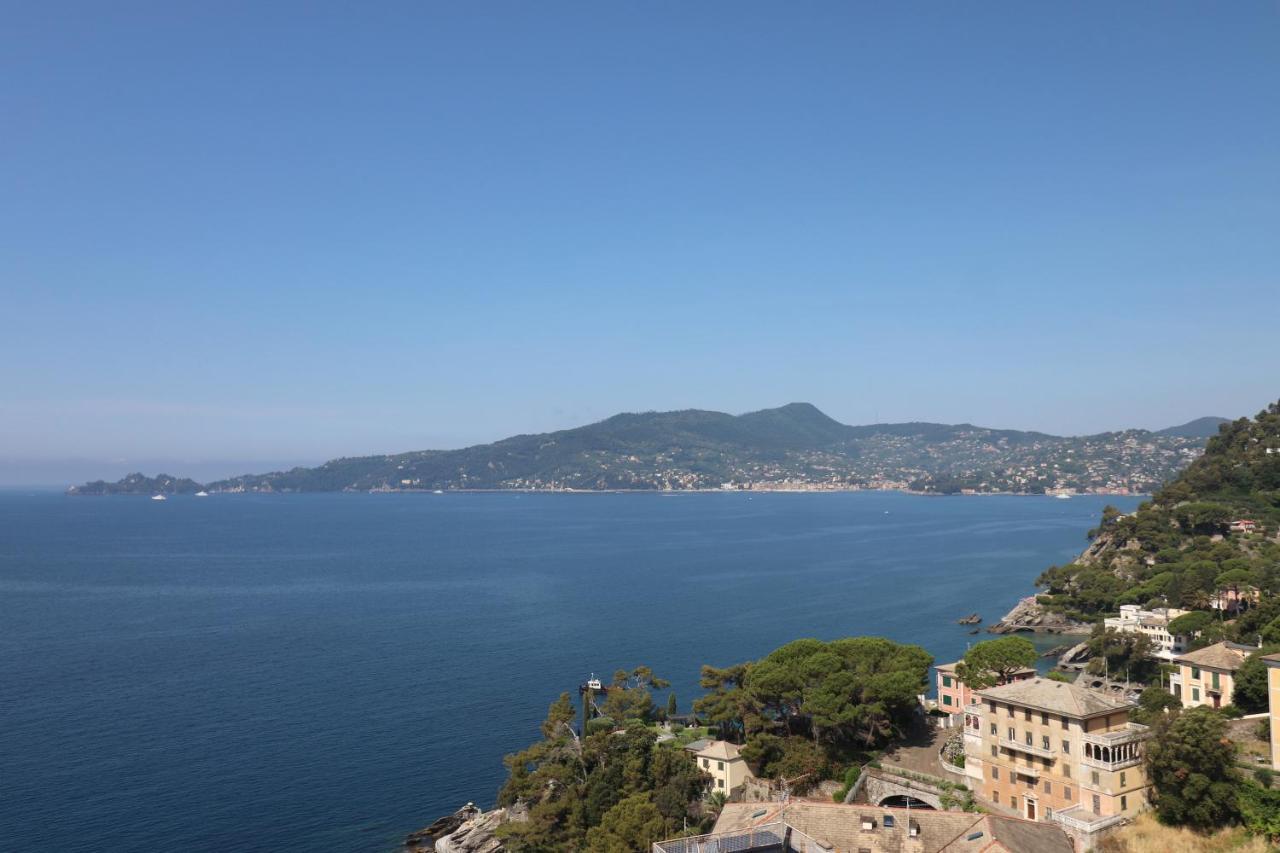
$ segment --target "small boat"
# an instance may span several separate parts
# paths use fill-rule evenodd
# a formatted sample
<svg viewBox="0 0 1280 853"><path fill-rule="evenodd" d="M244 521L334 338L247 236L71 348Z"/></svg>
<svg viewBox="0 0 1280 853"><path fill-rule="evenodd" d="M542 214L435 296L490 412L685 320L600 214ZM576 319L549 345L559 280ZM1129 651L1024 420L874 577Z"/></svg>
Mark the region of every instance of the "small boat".
<svg viewBox="0 0 1280 853"><path fill-rule="evenodd" d="M436 489L438 490L433 490L433 494L444 494L443 490L442 490Z"/></svg>
<svg viewBox="0 0 1280 853"><path fill-rule="evenodd" d="M1066 500L1071 498L1071 495L1063 493L1057 493L1054 497L1061 500Z"/></svg>
<svg viewBox="0 0 1280 853"><path fill-rule="evenodd" d="M194 497L208 497L210 494L202 490L195 493Z"/></svg>
<svg viewBox="0 0 1280 853"><path fill-rule="evenodd" d="M156 494L151 497L151 501L163 501L167 500L166 496L162 494Z"/></svg>

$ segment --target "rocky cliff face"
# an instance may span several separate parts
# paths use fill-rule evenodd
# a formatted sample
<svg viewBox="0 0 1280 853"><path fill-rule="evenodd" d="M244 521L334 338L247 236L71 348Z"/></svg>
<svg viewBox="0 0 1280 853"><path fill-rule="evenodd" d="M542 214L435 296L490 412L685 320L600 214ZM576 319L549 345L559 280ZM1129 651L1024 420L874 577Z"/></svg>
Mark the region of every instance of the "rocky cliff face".
<svg viewBox="0 0 1280 853"><path fill-rule="evenodd" d="M404 848L408 853L425 853L430 850L439 853L502 853L506 850L496 833L497 828L507 822L528 820L527 809L518 804L509 809L505 808L484 811L469 803L457 812L439 819L425 828L406 837Z"/></svg>
<svg viewBox="0 0 1280 853"><path fill-rule="evenodd" d="M1072 620L1060 614L1047 611L1037 602L1035 596L1028 596L1022 600L998 622L988 627L988 632L1000 634L1019 632L1070 633L1089 633L1090 625Z"/></svg>

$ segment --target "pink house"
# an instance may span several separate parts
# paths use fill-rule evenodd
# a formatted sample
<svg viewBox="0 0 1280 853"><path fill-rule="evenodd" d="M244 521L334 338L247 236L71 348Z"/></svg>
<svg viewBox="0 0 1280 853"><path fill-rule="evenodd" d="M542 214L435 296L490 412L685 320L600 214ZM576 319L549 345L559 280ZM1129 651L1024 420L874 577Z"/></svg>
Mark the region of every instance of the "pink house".
<svg viewBox="0 0 1280 853"><path fill-rule="evenodd" d="M937 689L939 710L949 714L960 713L972 700L972 693L968 686L958 679L955 673L956 663L937 665ZM1038 672L1033 668L1025 668L1016 672L1009 678L1009 682L1018 681L1034 678Z"/></svg>

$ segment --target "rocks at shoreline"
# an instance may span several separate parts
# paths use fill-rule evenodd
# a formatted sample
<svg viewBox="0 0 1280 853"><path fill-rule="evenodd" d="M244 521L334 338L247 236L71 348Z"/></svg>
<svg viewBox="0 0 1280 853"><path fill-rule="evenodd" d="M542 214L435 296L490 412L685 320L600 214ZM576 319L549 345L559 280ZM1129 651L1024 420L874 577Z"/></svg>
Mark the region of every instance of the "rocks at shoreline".
<svg viewBox="0 0 1280 853"><path fill-rule="evenodd" d="M972 613L972 614L957 620L957 624L968 625L975 625L981 623L982 617L977 613Z"/></svg>
<svg viewBox="0 0 1280 853"><path fill-rule="evenodd" d="M987 628L988 632L998 634L1018 632L1068 633L1088 633L1090 626L1070 619L1061 614L1048 611L1038 603L1035 596L1029 596L1019 601L1017 605L999 621Z"/></svg>
<svg viewBox="0 0 1280 853"><path fill-rule="evenodd" d="M413 853L425 853L430 850L439 853L502 853L506 848L496 834L497 827L507 822L528 820L527 808L518 803L509 809L500 807L487 812L480 809L471 802L453 814L442 817L423 829L408 835L404 843L404 850Z"/></svg>

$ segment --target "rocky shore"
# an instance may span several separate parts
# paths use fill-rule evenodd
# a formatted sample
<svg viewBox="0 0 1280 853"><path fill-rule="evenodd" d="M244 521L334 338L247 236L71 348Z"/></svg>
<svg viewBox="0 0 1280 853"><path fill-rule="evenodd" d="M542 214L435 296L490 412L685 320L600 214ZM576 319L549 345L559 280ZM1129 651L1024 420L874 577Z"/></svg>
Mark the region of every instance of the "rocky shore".
<svg viewBox="0 0 1280 853"><path fill-rule="evenodd" d="M1038 603L1035 596L1029 596L1021 600L1000 620L987 628L988 632L999 634L1019 632L1035 632L1065 634L1083 634L1089 632L1091 626L1068 618L1058 613L1048 611Z"/></svg>
<svg viewBox="0 0 1280 853"><path fill-rule="evenodd" d="M527 810L518 804L510 808L498 808L488 811L483 811L472 803L468 803L455 813L440 818L428 826L406 837L404 847L405 853L425 853L430 850L439 853L501 853L506 849L496 834L497 828L504 823L525 821L528 817Z"/></svg>

